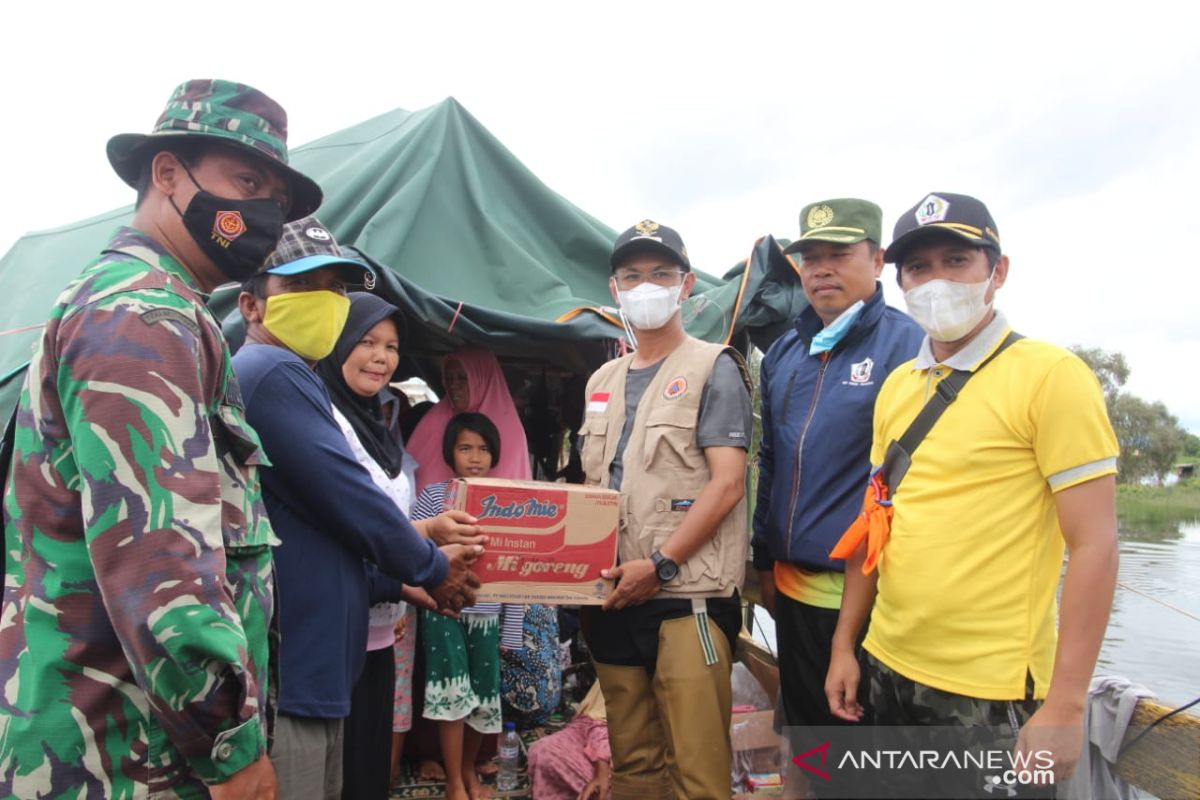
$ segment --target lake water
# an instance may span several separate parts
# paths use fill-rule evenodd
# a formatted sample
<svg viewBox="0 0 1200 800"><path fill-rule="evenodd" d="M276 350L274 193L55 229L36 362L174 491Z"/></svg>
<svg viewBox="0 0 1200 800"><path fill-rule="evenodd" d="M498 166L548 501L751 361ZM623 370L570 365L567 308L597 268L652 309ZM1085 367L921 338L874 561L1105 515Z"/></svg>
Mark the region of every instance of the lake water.
<svg viewBox="0 0 1200 800"><path fill-rule="evenodd" d="M1138 591L1200 619L1200 521L1192 520L1164 524L1159 531L1121 529L1119 581L1109 625L1096 673L1121 675L1150 688L1165 705L1180 705L1200 695L1200 620L1186 616L1142 595Z"/></svg>
<svg viewBox="0 0 1200 800"><path fill-rule="evenodd" d="M1134 530L1121 526L1119 582L1108 629L1095 674L1121 675L1154 691L1161 703L1172 706L1182 705L1200 695L1200 620L1163 606L1162 602L1200 619L1200 519L1162 523L1157 530ZM774 624L764 610L756 608L756 637L774 650Z"/></svg>

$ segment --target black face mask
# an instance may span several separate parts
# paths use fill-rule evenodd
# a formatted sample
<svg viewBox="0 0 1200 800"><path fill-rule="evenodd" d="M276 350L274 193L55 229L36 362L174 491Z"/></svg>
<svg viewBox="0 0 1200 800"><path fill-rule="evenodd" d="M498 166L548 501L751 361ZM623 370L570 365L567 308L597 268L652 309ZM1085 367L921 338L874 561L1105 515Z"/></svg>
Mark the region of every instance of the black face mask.
<svg viewBox="0 0 1200 800"><path fill-rule="evenodd" d="M278 203L270 199L254 199L246 200L222 198L205 191L195 179L185 165L185 171L199 190L191 199L185 212L180 212L172 197L171 202L193 239L226 277L235 282L242 282L259 272L268 256L276 249L284 224L284 214Z"/></svg>

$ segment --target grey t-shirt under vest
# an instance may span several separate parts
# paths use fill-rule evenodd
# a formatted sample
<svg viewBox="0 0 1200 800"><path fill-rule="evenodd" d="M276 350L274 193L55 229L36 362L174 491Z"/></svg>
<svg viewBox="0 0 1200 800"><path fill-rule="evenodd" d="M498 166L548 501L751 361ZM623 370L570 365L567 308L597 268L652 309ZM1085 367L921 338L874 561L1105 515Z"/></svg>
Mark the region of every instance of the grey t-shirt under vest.
<svg viewBox="0 0 1200 800"><path fill-rule="evenodd" d="M697 444L701 449L717 446L730 446L748 449L752 422L751 399L743 381L740 369L730 354L726 352L718 356L711 373L702 390L697 431ZM637 408L646 390L666 359L640 369L628 369L625 386L625 421L610 469L609 489L619 490L623 474L622 456L630 436Z"/></svg>

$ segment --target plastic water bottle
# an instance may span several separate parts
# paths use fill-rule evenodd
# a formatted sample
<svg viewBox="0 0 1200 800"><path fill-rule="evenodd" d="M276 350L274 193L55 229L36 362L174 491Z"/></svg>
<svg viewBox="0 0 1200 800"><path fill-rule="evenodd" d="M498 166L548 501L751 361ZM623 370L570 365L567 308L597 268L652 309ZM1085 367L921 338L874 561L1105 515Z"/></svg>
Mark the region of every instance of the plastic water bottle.
<svg viewBox="0 0 1200 800"><path fill-rule="evenodd" d="M507 792L515 790L518 785L519 757L521 744L514 722L505 722L498 747L499 761L499 769L496 780L496 787L498 791Z"/></svg>

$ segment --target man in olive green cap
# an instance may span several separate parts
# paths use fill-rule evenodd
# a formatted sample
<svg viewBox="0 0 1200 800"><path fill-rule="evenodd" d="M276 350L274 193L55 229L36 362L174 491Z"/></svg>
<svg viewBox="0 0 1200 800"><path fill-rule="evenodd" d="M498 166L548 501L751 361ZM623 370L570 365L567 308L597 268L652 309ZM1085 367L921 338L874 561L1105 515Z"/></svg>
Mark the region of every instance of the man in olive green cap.
<svg viewBox="0 0 1200 800"><path fill-rule="evenodd" d="M844 562L828 558L829 551L858 514L868 476L874 398L891 369L915 356L922 337L921 329L905 314L885 304L878 280L884 265L880 244L883 213L877 205L861 199L832 199L806 205L800 213L800 236L785 252L796 253L802 284L810 305L796 318L795 327L770 346L760 372L762 435L757 503L753 521L753 560L760 577L764 604L776 621L783 706L788 726L809 726L834 724L823 690L842 591Z"/></svg>
<svg viewBox="0 0 1200 800"><path fill-rule="evenodd" d="M151 133L117 135L108 144L108 158L119 176L139 192L132 226L119 228L99 256L59 296L31 362L14 421L14 456L4 490L6 587L0 619L0 796L208 797L223 798L274 797L276 783L267 753L274 594L272 546L277 544L262 503L258 466L264 463L257 437L245 422L241 396L220 327L205 306L208 290L253 275L276 246L284 221L312 213L322 200L319 186L287 165L286 114L272 99L250 87L221 80L194 80L178 87Z"/></svg>

